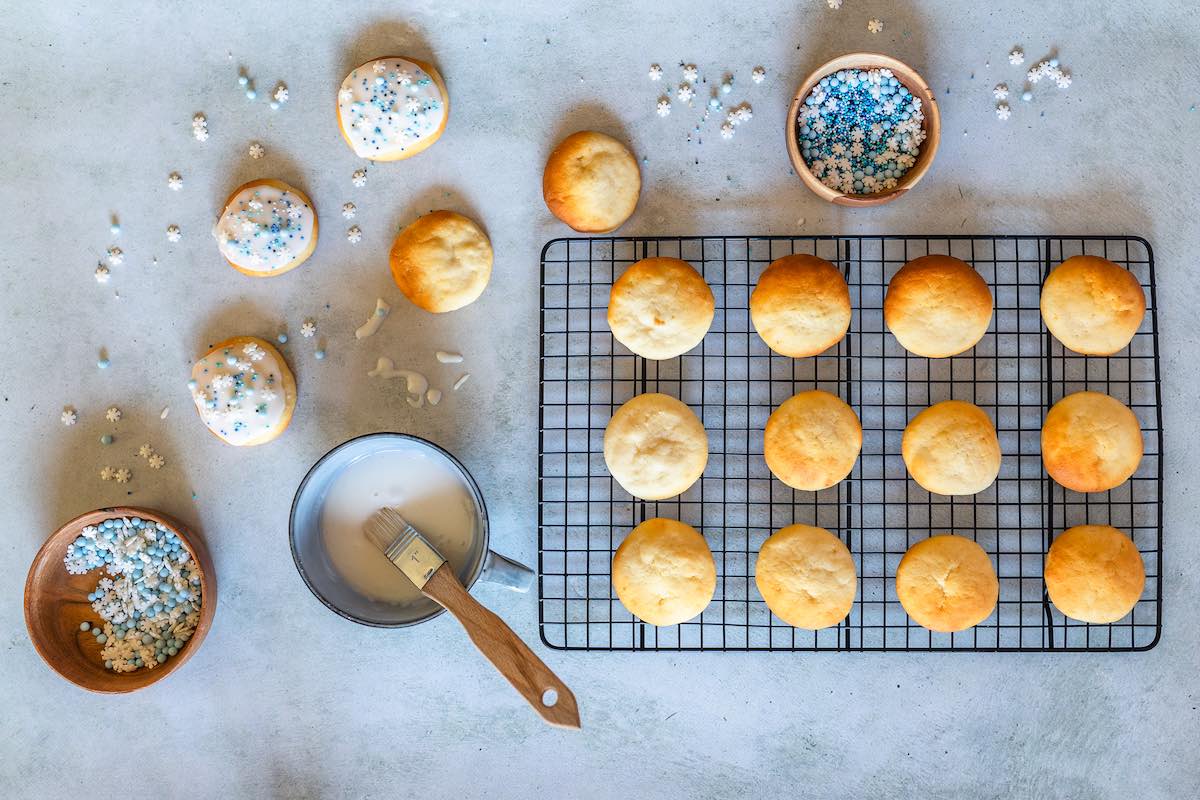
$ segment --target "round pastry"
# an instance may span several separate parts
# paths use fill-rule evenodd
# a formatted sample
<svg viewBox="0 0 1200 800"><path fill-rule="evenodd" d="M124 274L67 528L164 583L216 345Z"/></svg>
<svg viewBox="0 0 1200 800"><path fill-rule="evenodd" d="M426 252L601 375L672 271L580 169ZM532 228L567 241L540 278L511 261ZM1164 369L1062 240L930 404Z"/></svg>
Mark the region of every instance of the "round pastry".
<svg viewBox="0 0 1200 800"><path fill-rule="evenodd" d="M394 161L407 158L424 151L440 137L446 126L449 110L449 96L442 78L432 66L420 61L398 57L387 57L370 61L356 68L341 84L337 98L338 123L342 136L358 156L375 161Z"/></svg>
<svg viewBox="0 0 1200 800"><path fill-rule="evenodd" d="M782 620L792 626L812 630L829 627L842 621L850 611L856 594L856 568L850 552L842 541L825 529L801 524L793 524L776 532L762 544L755 567L755 582L768 607Z"/></svg>
<svg viewBox="0 0 1200 800"><path fill-rule="evenodd" d="M914 621L931 631L948 633L968 629L982 622L993 612L998 600L998 581L989 556L975 541L956 535L936 535L912 545L901 560L896 573L896 591L903 608Z"/></svg>
<svg viewBox="0 0 1200 800"><path fill-rule="evenodd" d="M295 380L285 360L273 345L256 337L239 336L221 342L194 364L188 385L201 418L210 431L224 441L235 446L250 446L264 444L278 437L288 427L296 404L297 392Z"/></svg>
<svg viewBox="0 0 1200 800"><path fill-rule="evenodd" d="M622 405L612 416L604 433L604 457L609 470L617 482L633 496L647 500L659 500L682 494L700 478L707 464L708 448L706 432L701 422L686 404L665 394L651 393L637 396Z"/></svg>
<svg viewBox="0 0 1200 800"><path fill-rule="evenodd" d="M280 275L299 266L311 255L317 243L318 225L316 212L310 200L300 191L278 180L260 179L243 184L230 195L213 230L220 251L230 265L242 273L255 277L268 277Z"/></svg>
<svg viewBox="0 0 1200 800"><path fill-rule="evenodd" d="M851 319L850 297L845 279L832 263L812 255L794 254L775 260L762 274L750 298L750 311L754 328L770 349L782 355L794 358L813 356L823 352L839 342L846 335Z"/></svg>
<svg viewBox="0 0 1200 800"><path fill-rule="evenodd" d="M884 316L887 327L905 349L919 356L937 358L953 356L971 349L983 336L989 327L993 311L992 296L984 279L968 264L956 258L943 255L927 255L908 262L891 279L884 301Z"/></svg>
<svg viewBox="0 0 1200 800"><path fill-rule="evenodd" d="M1104 258L1081 255L1068 258L1051 271L1042 288L1040 303L1043 320L1053 336L1069 350L1086 355L1112 355L1127 346L1139 328L1145 314L1146 302L1144 291L1137 279L1131 272Z"/></svg>
<svg viewBox="0 0 1200 800"><path fill-rule="evenodd" d="M641 523L626 538L617 550L612 563L612 581L615 592L626 609L644 621L656 626L674 625L688 620L700 614L712 600L716 584L716 568L711 552L703 536L689 525L672 519L654 518Z"/></svg>
<svg viewBox="0 0 1200 800"><path fill-rule="evenodd" d="M1067 617L1089 623L1110 623L1118 621L1131 611L1140 599L1145 583L1145 571L1141 556L1132 539L1117 529L1107 525L1082 525L1067 529L1055 538L1046 556L1044 571L1047 592L1052 603Z"/></svg>
<svg viewBox="0 0 1200 800"><path fill-rule="evenodd" d="M639 199L641 184L640 172L635 159L626 146L614 138L595 131L580 131L569 136L557 146L548 159L543 176L543 197L551 213L576 231L587 233L607 233L615 230L631 216Z"/></svg>
<svg viewBox="0 0 1200 800"><path fill-rule="evenodd" d="M652 257L634 263L614 282L610 294L607 318L614 337L637 355L651 360L663 360L677 357L697 346L708 331L715 314L715 302L712 292L703 278L689 263L676 258Z"/></svg>
<svg viewBox="0 0 1200 800"><path fill-rule="evenodd" d="M1132 476L1139 466L1143 453L1143 438L1139 423L1133 412L1121 402L1103 393L1084 391L1066 396L1054 404L1046 416L1041 433L1042 456L1047 473L1062 486L1078 492L1103 492L1119 486Z"/></svg>
<svg viewBox="0 0 1200 800"><path fill-rule="evenodd" d="M474 221L457 213L443 210L431 212L408 225L396 237L390 253L390 268L395 283L414 304L427 311L436 313L452 311L470 304L480 296L488 283L493 263L493 251L488 237Z"/></svg>
<svg viewBox="0 0 1200 800"><path fill-rule="evenodd" d="M798 393L786 401L770 415L765 427L764 440L764 455L768 468L780 481L795 489L817 491L833 486L849 475L858 457L862 444L862 427L852 408L835 395L819 390L811 390Z"/></svg>
<svg viewBox="0 0 1200 800"><path fill-rule="evenodd" d="M920 412L909 422L902 436L902 457L912 478L928 492L944 495L971 495L982 491L991 485L998 475L1001 461L1001 450L994 425L986 413L976 405L962 401L951 400L938 403Z"/></svg>

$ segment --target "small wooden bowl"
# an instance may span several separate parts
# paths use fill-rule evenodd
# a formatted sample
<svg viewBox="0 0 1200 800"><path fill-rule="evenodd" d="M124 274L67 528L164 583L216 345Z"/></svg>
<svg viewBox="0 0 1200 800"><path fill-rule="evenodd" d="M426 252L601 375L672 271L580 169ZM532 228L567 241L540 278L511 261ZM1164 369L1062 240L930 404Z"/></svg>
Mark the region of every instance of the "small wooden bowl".
<svg viewBox="0 0 1200 800"><path fill-rule="evenodd" d="M37 652L54 671L78 686L98 693L126 693L141 689L162 679L180 667L197 650L211 626L216 607L217 591L212 562L201 540L177 521L149 509L130 507L115 507L96 510L75 518L58 529L40 548L30 568L25 587L24 606L27 629ZM118 673L105 668L101 652L103 647L90 632L79 630L82 622L96 623L101 620L87 599L87 594L93 591L104 569L93 570L81 575L68 574L63 562L68 545L76 539L85 527L98 524L110 518L136 517L162 524L175 532L201 568L201 612L196 629L177 654L153 669L142 668L128 673Z"/></svg>
<svg viewBox="0 0 1200 800"><path fill-rule="evenodd" d="M789 155L795 170L807 187L820 197L835 204L852 207L878 206L896 199L903 195L919 182L931 165L940 141L940 113L933 91L915 70L897 59L877 53L860 52L843 55L820 66L800 85L789 108L787 119L786 141ZM825 185L810 171L803 158L798 142L796 125L800 108L812 90L824 77L841 69L890 69L899 82L922 101L923 122L926 138L915 163L892 190L870 194L846 194Z"/></svg>

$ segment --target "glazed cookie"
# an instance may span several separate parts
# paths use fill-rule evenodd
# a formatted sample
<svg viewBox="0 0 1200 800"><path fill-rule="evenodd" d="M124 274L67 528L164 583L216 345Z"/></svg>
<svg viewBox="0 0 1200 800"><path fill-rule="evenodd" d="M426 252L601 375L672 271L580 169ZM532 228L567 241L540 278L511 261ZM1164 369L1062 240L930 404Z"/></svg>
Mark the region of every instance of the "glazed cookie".
<svg viewBox="0 0 1200 800"><path fill-rule="evenodd" d="M627 536L616 552L612 564L612 585L621 603L633 614L648 623L657 626L673 625L684 622L700 614L712 600L716 584L716 569L712 554L703 536L694 528L677 520L654 518L641 523Z"/></svg>
<svg viewBox="0 0 1200 800"><path fill-rule="evenodd" d="M227 443L237 446L252 446L266 443L278 437L289 425L297 398L296 384L290 369L280 353L269 342L253 337L240 336L229 339L218 344L194 364L188 385L202 420L212 433Z"/></svg>
<svg viewBox="0 0 1200 800"><path fill-rule="evenodd" d="M449 110L449 96L442 78L432 66L419 61L398 57L374 59L356 68L342 83L337 96L338 123L343 137L358 156L375 161L394 161L408 158L425 150L440 137L446 126Z"/></svg>
<svg viewBox="0 0 1200 800"><path fill-rule="evenodd" d="M394 242L390 255L390 268L395 283L414 304L427 311L438 313L456 310L474 302L482 293L489 282L493 260L493 251L488 237L474 221L458 213L442 210L422 216L401 231Z"/></svg>
<svg viewBox="0 0 1200 800"><path fill-rule="evenodd" d="M699 345L709 329L715 314L715 301L711 290L701 275L687 262L676 258L654 257L640 260L629 267L612 286L607 313L607 320L614 337L638 356L653 360L663 360L677 357Z"/></svg>
<svg viewBox="0 0 1200 800"><path fill-rule="evenodd" d="M557 146L548 159L543 176L543 195L548 208L558 218L576 231L587 233L606 233L615 230L633 214L639 198L641 185L640 172L635 159L626 146L612 137L595 131L580 131L569 136Z"/></svg>
<svg viewBox="0 0 1200 800"><path fill-rule="evenodd" d="M649 393L636 396L622 405L613 415L606 428L604 436L604 453L606 464L615 480L633 496L648 500L658 500L676 496L690 488L702 475L708 460L708 444L705 430L701 422L688 406L679 400L664 394Z"/></svg>
<svg viewBox="0 0 1200 800"><path fill-rule="evenodd" d="M838 343L845 336L852 318L849 292L845 279L833 264L814 255L794 254L774 260L760 277L750 299L751 319L756 331L771 350L785 356L799 358L818 355Z"/></svg>
<svg viewBox="0 0 1200 800"><path fill-rule="evenodd" d="M318 226L316 211L311 202L302 192L278 180L260 179L241 185L231 194L213 230L220 251L230 265L242 273L255 277L270 277L280 275L299 266L312 254L317 242Z"/></svg>
<svg viewBox="0 0 1200 800"><path fill-rule="evenodd" d="M781 481L794 489L817 491L831 487L849 475L860 453L863 438L861 425L853 409L837 396L817 389L798 393L786 401L769 416L764 433L764 457L770 471Z"/></svg>
<svg viewBox="0 0 1200 800"><path fill-rule="evenodd" d="M829 627L842 621L850 611L856 594L856 569L852 556L844 543L825 529L801 524L793 524L776 532L762 544L755 567L755 582L767 605L780 619L792 626L812 630Z"/></svg>

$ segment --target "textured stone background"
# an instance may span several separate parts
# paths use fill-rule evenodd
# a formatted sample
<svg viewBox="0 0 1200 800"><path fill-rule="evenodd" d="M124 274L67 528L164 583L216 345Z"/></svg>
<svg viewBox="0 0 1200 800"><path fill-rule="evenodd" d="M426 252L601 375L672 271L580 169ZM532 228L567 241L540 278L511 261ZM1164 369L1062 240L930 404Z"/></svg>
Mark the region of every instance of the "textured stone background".
<svg viewBox="0 0 1200 800"><path fill-rule="evenodd" d="M0 478L7 501L0 564L0 795L41 797L92 796L105 789L188 797L606 797L857 796L1186 797L1200 792L1197 662L1197 496L1188 485L1200 466L1194 430L1197 213L1200 25L1189 2L873 2L849 0L835 13L822 2L500 3L208 3L7 3L0 7L0 300L6 345L0 351ZM418 432L452 449L476 472L493 510L496 549L535 563L538 253L545 240L567 232L547 214L539 195L542 160L561 134L588 125L626 136L646 159L642 205L622 233L1139 233L1151 240L1158 257L1167 442L1165 632L1156 650L1136 655L544 654L577 693L587 728L573 736L542 727L445 618L406 633L349 626L314 601L294 572L285 537L290 496L309 464L335 442L377 428ZM220 575L220 609L207 643L176 676L136 696L96 697L63 682L42 665L25 635L20 600L26 568L45 535L71 515L126 499L170 512L205 531ZM946 134L935 166L917 192L882 210L848 212L821 204L790 175L783 143L785 106L802 75L829 56L874 47L915 64L938 91ZM427 155L372 170L367 188L350 186L357 160L339 138L333 112L335 87L352 65L385 52L432 57L448 80L454 104L447 134ZM274 333L285 322L302 396L292 427L278 443L246 452L227 447L202 431L184 386L190 361L215 336ZM395 227L436 206L468 212L488 228L498 254L491 287L470 310L434 319L405 305L383 266ZM219 262L207 230L230 187L265 174L303 186L323 213L320 247L310 264L281 280L250 281ZM684 143L689 113L658 120L646 67L658 60L674 78L678 60L736 72L756 117L729 142ZM461 348L473 380L435 410L411 411L393 389L365 378L378 354L424 369L444 388L458 373L433 362L434 348ZM991 86L1022 77L1005 55L1017 43L1034 59L1055 46L1076 82L1067 93L1045 86L1004 125L994 120ZM536 598L480 586L478 596L536 641ZM108 214L120 215L126 261L103 288L90 275L109 240ZM245 64L263 96L281 78L293 97L279 112L244 100L234 79ZM379 294L398 307L374 340L352 340ZM131 498L94 475L116 459L135 469ZM103 408L115 403L126 411L111 449L98 445ZM316 316L330 357L318 363L297 327ZM354 200L365 240L349 246L337 207ZM168 457L168 468L152 474L131 453L144 440ZM207 113L211 140L192 140L190 117ZM65 430L57 416L67 402L80 408L80 425ZM269 151L259 163L244 154L254 139ZM170 170L184 174L183 192L166 190ZM745 78L758 63L769 79L755 88ZM108 347L112 369L94 368L98 347ZM873 15L888 25L878 37L864 29ZM183 242L166 242L167 224L182 226Z"/></svg>

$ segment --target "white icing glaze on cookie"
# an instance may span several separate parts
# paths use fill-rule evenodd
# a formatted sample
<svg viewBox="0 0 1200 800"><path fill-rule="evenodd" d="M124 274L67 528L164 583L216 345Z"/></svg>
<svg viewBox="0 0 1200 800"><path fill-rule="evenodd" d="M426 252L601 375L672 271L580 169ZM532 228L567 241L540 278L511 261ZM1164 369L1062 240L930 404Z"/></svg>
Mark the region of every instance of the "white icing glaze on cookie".
<svg viewBox="0 0 1200 800"><path fill-rule="evenodd" d="M220 347L203 357L194 364L188 385L203 422L222 439L234 445L245 445L278 429L287 412L287 400L282 371L287 369L273 351L251 341Z"/></svg>
<svg viewBox="0 0 1200 800"><path fill-rule="evenodd" d="M436 81L418 65L405 59L387 58L370 62L352 72L342 84L338 96L338 108L341 124L356 154L361 157L378 159L396 156L437 132L445 119L446 102Z"/></svg>
<svg viewBox="0 0 1200 800"><path fill-rule="evenodd" d="M308 250L314 237L315 211L295 190L264 184L256 184L237 192L212 229L223 257L235 265L253 272L271 273L289 266Z"/></svg>

